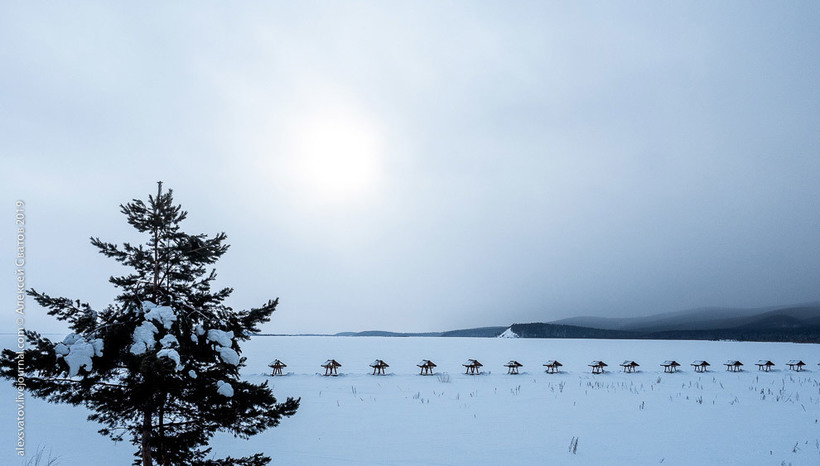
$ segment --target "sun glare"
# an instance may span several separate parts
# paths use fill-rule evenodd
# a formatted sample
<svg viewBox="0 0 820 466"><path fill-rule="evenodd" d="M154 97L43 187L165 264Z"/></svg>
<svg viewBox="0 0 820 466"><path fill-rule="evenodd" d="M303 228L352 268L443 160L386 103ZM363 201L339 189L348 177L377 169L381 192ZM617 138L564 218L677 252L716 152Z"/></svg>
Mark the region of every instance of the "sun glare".
<svg viewBox="0 0 820 466"><path fill-rule="evenodd" d="M291 134L293 138L290 154L291 158L291 175L299 190L312 201L322 203L336 203L364 201L375 195L382 178L381 144L377 130L363 118L351 114L314 117L302 119Z"/></svg>

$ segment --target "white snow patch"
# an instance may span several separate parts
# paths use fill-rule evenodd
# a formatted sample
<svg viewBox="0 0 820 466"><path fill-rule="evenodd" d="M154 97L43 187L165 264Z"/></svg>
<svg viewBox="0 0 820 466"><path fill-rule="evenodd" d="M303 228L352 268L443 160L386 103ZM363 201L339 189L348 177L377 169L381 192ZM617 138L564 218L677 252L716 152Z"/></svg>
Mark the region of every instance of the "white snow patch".
<svg viewBox="0 0 820 466"><path fill-rule="evenodd" d="M69 350L68 346L63 343L59 343L54 347L55 353L59 356L64 356L68 354Z"/></svg>
<svg viewBox="0 0 820 466"><path fill-rule="evenodd" d="M102 339L96 338L98 339L91 340L90 344L91 343L94 349L94 356L99 357L103 356L103 351L104 343Z"/></svg>
<svg viewBox="0 0 820 466"><path fill-rule="evenodd" d="M232 331L224 331L216 329L208 330L207 335L208 340L215 342L221 346L226 347L230 347L233 339L234 335Z"/></svg>
<svg viewBox="0 0 820 466"><path fill-rule="evenodd" d="M198 336L202 336L206 333L204 328L201 324L197 324L195 328L196 335Z"/></svg>
<svg viewBox="0 0 820 466"><path fill-rule="evenodd" d="M77 375L80 369L84 367L90 371L92 366L92 357L95 353L95 349L93 345L81 337L68 347L69 353L64 357L69 366L69 376L73 377Z"/></svg>
<svg viewBox="0 0 820 466"><path fill-rule="evenodd" d="M156 344L155 334L158 332L157 328L151 323L146 321L134 330L133 339L134 342L130 349L130 352L135 355L140 355L144 353L149 349L153 349Z"/></svg>
<svg viewBox="0 0 820 466"><path fill-rule="evenodd" d="M219 353L222 360L226 363L234 366L238 366L240 358L236 351L230 348L224 346L219 348L218 349Z"/></svg>
<svg viewBox="0 0 820 466"><path fill-rule="evenodd" d="M148 310L156 308L157 306L156 304L150 301L143 301L142 304L142 308L143 312L147 312Z"/></svg>
<svg viewBox="0 0 820 466"><path fill-rule="evenodd" d="M168 335L164 336L160 341L162 348L171 348L175 346L179 346L178 340L172 335Z"/></svg>
<svg viewBox="0 0 820 466"><path fill-rule="evenodd" d="M178 371L183 367L180 360L180 356L176 350L168 348L160 350L157 354L157 358L165 357L173 360L176 364L176 370Z"/></svg>
<svg viewBox="0 0 820 466"><path fill-rule="evenodd" d="M157 306L145 314L146 320L153 320L161 323L166 329L170 329L173 324L177 319L175 311L169 306Z"/></svg>
<svg viewBox="0 0 820 466"><path fill-rule="evenodd" d="M193 370L189 370L188 373L189 377L196 379L198 377L196 372L192 369Z"/></svg>
<svg viewBox="0 0 820 466"><path fill-rule="evenodd" d="M69 346L76 342L77 341L83 337L73 333L66 336L63 341L64 344Z"/></svg>
<svg viewBox="0 0 820 466"><path fill-rule="evenodd" d="M222 395L226 397L231 397L234 395L234 391L232 385L221 380L217 382L217 392Z"/></svg>
<svg viewBox="0 0 820 466"><path fill-rule="evenodd" d="M513 332L511 328L507 328L498 338L519 338L519 335L514 332Z"/></svg>

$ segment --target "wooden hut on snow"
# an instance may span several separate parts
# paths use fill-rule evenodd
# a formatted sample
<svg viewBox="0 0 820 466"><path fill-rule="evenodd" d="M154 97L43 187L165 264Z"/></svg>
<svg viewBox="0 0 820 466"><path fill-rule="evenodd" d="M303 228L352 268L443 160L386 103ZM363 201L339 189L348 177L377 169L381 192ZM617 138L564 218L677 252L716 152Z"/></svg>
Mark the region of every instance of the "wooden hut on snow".
<svg viewBox="0 0 820 466"><path fill-rule="evenodd" d="M766 371L767 372L775 365L772 361L768 360L760 360L755 364L758 366L758 370Z"/></svg>
<svg viewBox="0 0 820 466"><path fill-rule="evenodd" d="M420 362L416 367L420 367L420 375L433 375L433 370L436 366L436 364L429 360L425 359Z"/></svg>
<svg viewBox="0 0 820 466"><path fill-rule="evenodd" d="M332 375L338 375L337 371L338 367L341 367L341 364L334 359L330 359L321 365L325 370L325 376Z"/></svg>
<svg viewBox="0 0 820 466"><path fill-rule="evenodd" d="M463 365L466 369L465 374L476 375L480 375L480 369L483 365L478 361L474 359L469 359Z"/></svg>
<svg viewBox="0 0 820 466"><path fill-rule="evenodd" d="M730 360L726 362L725 361L724 365L727 366L727 371L737 372L742 370L741 366L742 368L743 364L740 361L734 360Z"/></svg>
<svg viewBox="0 0 820 466"><path fill-rule="evenodd" d="M563 367L561 363L555 360L549 360L544 364L542 365L546 367L546 372L549 373L556 373L560 371L559 367Z"/></svg>
<svg viewBox="0 0 820 466"><path fill-rule="evenodd" d="M592 368L592 373L595 374L602 374L604 370L603 368L608 366L607 365L607 364L602 361L597 360L593 361L588 365Z"/></svg>
<svg viewBox="0 0 820 466"><path fill-rule="evenodd" d="M673 360L668 360L663 362L661 365L664 368L664 372L673 373L673 372L677 372L677 369L680 365L677 361Z"/></svg>
<svg viewBox="0 0 820 466"><path fill-rule="evenodd" d="M286 364L281 361L277 359L276 359L267 366L272 368L272 376L281 375L279 376L283 375L282 373L282 369L287 366Z"/></svg>
<svg viewBox="0 0 820 466"><path fill-rule="evenodd" d="M636 362L631 360L625 360L619 365L624 368L623 369L625 373L631 373L635 372L637 367L640 365Z"/></svg>
<svg viewBox="0 0 820 466"><path fill-rule="evenodd" d="M377 359L369 366L373 368L373 375L385 375L385 368L390 366L384 361L380 359Z"/></svg>
<svg viewBox="0 0 820 466"><path fill-rule="evenodd" d="M802 360L791 360L786 364L788 365L790 370L801 371L802 371L802 367L806 365Z"/></svg>
<svg viewBox="0 0 820 466"><path fill-rule="evenodd" d="M702 360L695 360L691 365L695 368L695 372L704 372L707 370L706 368L711 365L706 361Z"/></svg>
<svg viewBox="0 0 820 466"><path fill-rule="evenodd" d="M518 369L524 365L518 362L519 361L512 360L507 363L504 366L508 368L508 374L516 375L520 373Z"/></svg>

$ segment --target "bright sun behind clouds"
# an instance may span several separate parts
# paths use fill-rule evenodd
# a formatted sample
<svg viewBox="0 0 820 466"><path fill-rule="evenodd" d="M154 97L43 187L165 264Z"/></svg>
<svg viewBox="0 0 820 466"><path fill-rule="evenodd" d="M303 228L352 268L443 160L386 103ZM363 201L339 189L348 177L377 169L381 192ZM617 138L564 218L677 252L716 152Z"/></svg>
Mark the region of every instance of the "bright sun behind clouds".
<svg viewBox="0 0 820 466"><path fill-rule="evenodd" d="M317 112L296 119L289 135L288 165L289 175L296 191L312 203L331 205L361 203L377 195L383 180L382 140L377 127L365 117L354 111L335 111L327 113Z"/></svg>

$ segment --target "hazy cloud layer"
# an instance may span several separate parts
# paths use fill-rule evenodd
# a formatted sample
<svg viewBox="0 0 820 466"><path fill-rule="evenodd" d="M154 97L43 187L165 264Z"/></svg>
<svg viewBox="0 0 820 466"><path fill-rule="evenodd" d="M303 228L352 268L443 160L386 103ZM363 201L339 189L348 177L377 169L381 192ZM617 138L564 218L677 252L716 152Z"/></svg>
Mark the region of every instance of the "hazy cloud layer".
<svg viewBox="0 0 820 466"><path fill-rule="evenodd" d="M224 284L235 286L234 307L247 307L279 295L283 304L266 331L294 332L378 329L417 331L547 320L581 314L638 315L711 305L750 307L820 300L820 29L820 6L810 1L771 5L758 2L633 2L611 5L589 2L423 2L389 5L383 2L111 5L100 2L78 5L1 5L0 15L0 141L3 157L2 194L8 215L0 235L2 256L13 257L13 200L28 202L28 283L39 290L87 299L100 308L116 295L105 280L118 269L88 245L89 235L116 242L135 239L116 206L154 191L157 179L167 182L189 213L190 231L227 232L232 248L217 267ZM30 302L30 327L59 329ZM13 279L9 278L3 300L13 302ZM2 318L13 329L12 311Z"/></svg>

